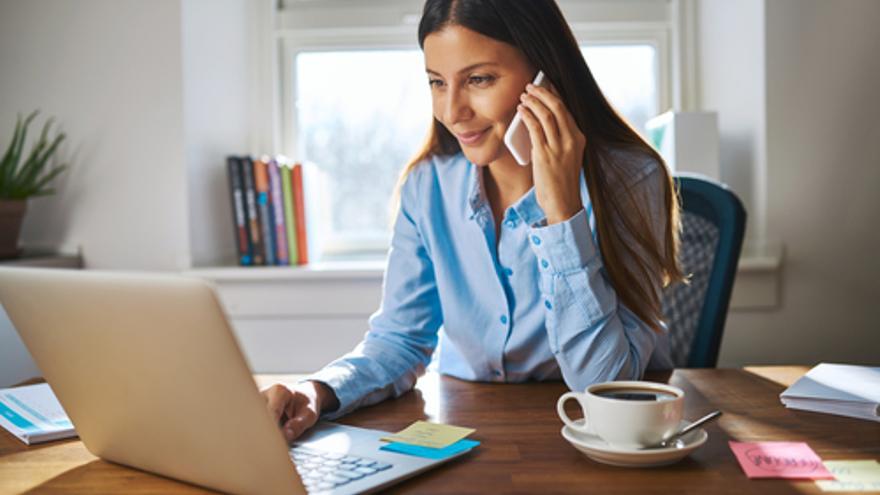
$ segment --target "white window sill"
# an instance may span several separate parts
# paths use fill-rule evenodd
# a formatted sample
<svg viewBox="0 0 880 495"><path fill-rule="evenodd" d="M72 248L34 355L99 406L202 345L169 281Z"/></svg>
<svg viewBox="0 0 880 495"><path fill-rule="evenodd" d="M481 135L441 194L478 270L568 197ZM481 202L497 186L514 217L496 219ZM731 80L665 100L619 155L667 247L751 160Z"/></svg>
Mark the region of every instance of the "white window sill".
<svg viewBox="0 0 880 495"><path fill-rule="evenodd" d="M353 280L372 279L381 279L385 266L385 260L360 260L356 261L337 261L313 263L300 266L262 266L244 267L240 266L195 268L185 271L184 275L194 276L219 282L250 281L309 280L315 279L328 280L349 279Z"/></svg>
<svg viewBox="0 0 880 495"><path fill-rule="evenodd" d="M385 265L385 259L367 260L331 261L291 267L274 266L258 267L205 267L188 270L183 273L226 285L240 283L280 282L331 281L336 283L348 281L357 282L381 282ZM780 295L780 276L783 260L784 250L782 244L756 244L748 243L744 246L737 272L737 277L731 297L730 310L768 309L779 305Z"/></svg>

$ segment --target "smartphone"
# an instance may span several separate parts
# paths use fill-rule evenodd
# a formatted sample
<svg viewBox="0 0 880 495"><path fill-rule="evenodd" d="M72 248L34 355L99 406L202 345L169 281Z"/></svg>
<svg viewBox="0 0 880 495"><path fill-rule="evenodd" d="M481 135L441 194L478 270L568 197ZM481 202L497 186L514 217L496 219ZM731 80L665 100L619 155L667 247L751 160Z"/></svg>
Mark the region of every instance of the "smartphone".
<svg viewBox="0 0 880 495"><path fill-rule="evenodd" d="M531 160L531 148L530 139L526 125L522 121L522 117L519 111L518 111L509 125L505 133L503 141L519 165L524 166L529 164ZM549 87L549 82L545 77L543 71L539 71L532 83L536 86Z"/></svg>

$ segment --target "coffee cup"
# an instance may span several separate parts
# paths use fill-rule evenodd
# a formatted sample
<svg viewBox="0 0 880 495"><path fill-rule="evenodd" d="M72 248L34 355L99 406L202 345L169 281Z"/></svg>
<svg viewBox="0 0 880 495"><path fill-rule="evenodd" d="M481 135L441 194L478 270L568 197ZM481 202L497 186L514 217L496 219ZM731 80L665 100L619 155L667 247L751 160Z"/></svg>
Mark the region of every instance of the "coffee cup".
<svg viewBox="0 0 880 495"><path fill-rule="evenodd" d="M683 414L684 392L676 387L659 383L640 381L614 381L590 385L582 392L567 392L560 397L557 404L557 412L564 423L570 428L578 432L597 435L612 447L626 449L637 449L656 444L678 430ZM567 415L563 405L570 399L576 399L580 405L584 416L584 422L574 422Z"/></svg>

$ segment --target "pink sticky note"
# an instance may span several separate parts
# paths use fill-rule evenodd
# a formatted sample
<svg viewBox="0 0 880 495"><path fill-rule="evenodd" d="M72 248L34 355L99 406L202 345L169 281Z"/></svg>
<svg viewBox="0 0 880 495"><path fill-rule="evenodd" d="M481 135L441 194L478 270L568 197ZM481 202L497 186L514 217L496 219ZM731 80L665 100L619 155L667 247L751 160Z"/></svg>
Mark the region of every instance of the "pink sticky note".
<svg viewBox="0 0 880 495"><path fill-rule="evenodd" d="M834 479L833 475L826 469L818 455L804 442L738 442L730 441L729 445L747 476L751 478L777 478L800 479Z"/></svg>

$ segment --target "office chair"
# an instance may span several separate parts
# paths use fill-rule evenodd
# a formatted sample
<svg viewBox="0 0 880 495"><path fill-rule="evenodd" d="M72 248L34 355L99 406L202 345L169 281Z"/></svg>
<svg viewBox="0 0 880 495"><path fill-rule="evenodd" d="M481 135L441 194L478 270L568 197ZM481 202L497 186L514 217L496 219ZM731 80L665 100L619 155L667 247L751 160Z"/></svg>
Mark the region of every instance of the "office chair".
<svg viewBox="0 0 880 495"><path fill-rule="evenodd" d="M675 367L715 367L740 254L744 232L746 213L739 198L724 185L698 175L680 175L673 178L681 198L681 224L680 263L689 283L679 283L666 289L663 295L662 306L669 328L672 357Z"/></svg>

